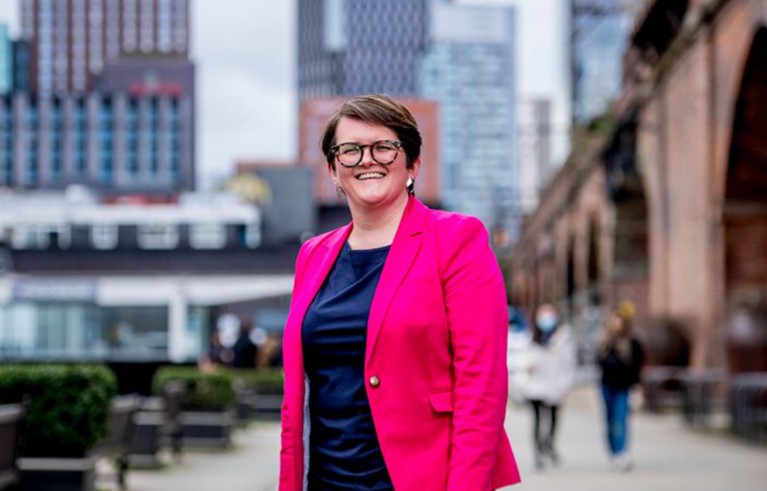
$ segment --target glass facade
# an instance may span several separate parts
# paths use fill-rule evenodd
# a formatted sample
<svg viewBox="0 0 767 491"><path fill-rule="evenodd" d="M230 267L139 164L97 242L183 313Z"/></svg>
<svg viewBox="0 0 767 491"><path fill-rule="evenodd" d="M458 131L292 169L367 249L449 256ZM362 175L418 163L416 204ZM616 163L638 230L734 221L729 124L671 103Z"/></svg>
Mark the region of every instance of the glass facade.
<svg viewBox="0 0 767 491"><path fill-rule="evenodd" d="M168 330L169 308L165 306L102 306L86 301L19 301L0 307L0 359L38 359L87 360L98 359L139 361L146 360L167 360L169 356L169 339ZM204 353L205 337L210 308L199 306L188 306L184 351L186 360L194 360Z"/></svg>
<svg viewBox="0 0 767 491"><path fill-rule="evenodd" d="M489 228L502 227L514 236L518 227L518 180L517 137L515 133L516 95L514 88L514 13L512 9L471 8L435 3L432 18L433 43L425 55L420 69L421 95L439 102L443 200L446 208L477 216Z"/></svg>
<svg viewBox="0 0 767 491"><path fill-rule="evenodd" d="M70 183L78 183L114 188L126 187L155 189L161 187L181 188L183 157L182 149L183 131L192 131L181 123L180 110L183 104L181 98L165 96L149 96L133 97L93 94L81 97L48 97L10 96L0 97L0 185L25 187L60 188ZM15 159L20 159L20 176L14 173ZM14 104L22 108L21 118L14 115ZM22 150L15 154L13 150L18 143ZM125 170L117 173L117 161ZM119 104L117 100L125 100L126 104Z"/></svg>

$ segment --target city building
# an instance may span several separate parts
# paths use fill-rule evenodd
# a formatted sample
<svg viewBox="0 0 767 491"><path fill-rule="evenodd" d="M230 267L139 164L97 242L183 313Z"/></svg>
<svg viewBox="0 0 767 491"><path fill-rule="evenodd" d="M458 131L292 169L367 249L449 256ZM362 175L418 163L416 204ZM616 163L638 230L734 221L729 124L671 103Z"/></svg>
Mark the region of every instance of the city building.
<svg viewBox="0 0 767 491"><path fill-rule="evenodd" d="M543 187L556 170L552 158L552 142L555 137L552 133L552 114L551 101L547 99L531 98L519 100L518 120L519 128L520 170L519 174L521 209L526 215L538 205L539 195Z"/></svg>
<svg viewBox="0 0 767 491"><path fill-rule="evenodd" d="M153 56L168 59L187 59L189 51L189 0L21 0L22 37L31 42L32 61L32 91L44 95L56 93L83 93L92 89L94 81L107 64L121 59Z"/></svg>
<svg viewBox="0 0 767 491"><path fill-rule="evenodd" d="M174 201L131 196L103 201L77 185L66 190L0 194L0 209L15 211L0 214L0 360L97 360L131 362L192 362L207 353L209 336L224 313L241 310L258 319L259 314L285 310L292 286L293 265L299 244L298 239L272 248L263 241L261 208L225 193L212 196L184 194Z"/></svg>
<svg viewBox="0 0 767 491"><path fill-rule="evenodd" d="M321 135L326 123L344 100L340 98L322 98L306 100L301 104L299 122L299 162L312 170L314 182L313 189L316 202L319 206L343 204L343 198L337 195L333 182L328 173L327 161L321 151L320 145ZM425 202L433 206L441 206L443 198L441 179L443 161L440 157L439 109L436 102L422 99L401 98L397 99L406 106L417 121L423 140L421 151L421 168L415 184L415 194Z"/></svg>
<svg viewBox="0 0 767 491"><path fill-rule="evenodd" d="M611 102L619 95L622 82L622 67L623 55L626 49L635 11L645 3L632 0L571 0L571 32L573 119L576 124L584 125L607 111Z"/></svg>
<svg viewBox="0 0 767 491"><path fill-rule="evenodd" d="M313 195L313 168L281 162L242 161L236 164L236 175L229 183L228 188L243 198L258 204L262 217L263 238L266 244L278 246L288 243L295 243L317 233L317 208Z"/></svg>
<svg viewBox="0 0 767 491"><path fill-rule="evenodd" d="M420 72L420 94L439 103L439 127L441 147L442 192L445 208L478 216L489 229L505 229L512 241L520 221L519 193L518 147L516 129L516 100L514 58L514 10L506 7L468 7L444 1L434 1L431 6L431 43L422 61Z"/></svg>
<svg viewBox="0 0 767 491"><path fill-rule="evenodd" d="M189 0L20 0L22 39L12 42L12 90L0 98L0 186L18 189L63 189L72 184L82 184L107 193L171 194L195 189L195 68L189 59Z"/></svg>
<svg viewBox="0 0 767 491"><path fill-rule="evenodd" d="M192 102L187 93L138 91L134 95L129 92L93 93L86 95L67 95L51 97L35 97L22 92L0 97L0 186L22 189L62 189L71 184L83 184L113 193L136 192L159 194L178 192L193 186L193 113Z"/></svg>
<svg viewBox="0 0 767 491"><path fill-rule="evenodd" d="M386 93L393 96L415 97L418 92L418 66L428 42L429 0L388 0L384 2L376 0L298 0L298 78L299 100L369 93Z"/></svg>

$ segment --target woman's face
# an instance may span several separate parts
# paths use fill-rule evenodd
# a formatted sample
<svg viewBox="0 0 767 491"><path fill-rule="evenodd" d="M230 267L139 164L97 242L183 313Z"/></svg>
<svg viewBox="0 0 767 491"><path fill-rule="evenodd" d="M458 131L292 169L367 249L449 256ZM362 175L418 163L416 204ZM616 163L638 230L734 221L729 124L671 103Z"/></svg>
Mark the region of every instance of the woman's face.
<svg viewBox="0 0 767 491"><path fill-rule="evenodd" d="M409 177L416 178L420 164L418 160L414 161L410 169L407 168L407 157L404 148L400 148L394 161L387 165L381 165L372 159L370 147L364 147L362 161L356 166L351 168L345 167L335 160L335 168L330 170L335 185L343 190L351 206L358 206L368 208L385 207L407 198L406 183ZM338 123L335 135L335 143L356 143L360 145L369 145L382 140L398 141L396 133L386 126L372 125L352 118L342 117Z"/></svg>

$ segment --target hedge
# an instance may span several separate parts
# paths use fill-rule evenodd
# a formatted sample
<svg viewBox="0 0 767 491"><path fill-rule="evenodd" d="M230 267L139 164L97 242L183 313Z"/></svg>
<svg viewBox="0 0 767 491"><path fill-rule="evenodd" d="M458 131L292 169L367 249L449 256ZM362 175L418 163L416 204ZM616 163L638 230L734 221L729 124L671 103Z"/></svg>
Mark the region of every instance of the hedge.
<svg viewBox="0 0 767 491"><path fill-rule="evenodd" d="M1 365L0 370L0 404L28 401L27 416L21 438L21 455L33 457L81 457L107 434L110 403L118 391L114 374L106 366L94 365Z"/></svg>
<svg viewBox="0 0 767 491"><path fill-rule="evenodd" d="M194 367L178 366L163 366L158 369L153 379L153 393L159 395L166 384L171 381L180 381L184 386L186 391L182 405L183 410L196 411L219 411L231 408L235 400L234 384L232 374L224 370L218 370L211 372L204 372Z"/></svg>
<svg viewBox="0 0 767 491"><path fill-rule="evenodd" d="M234 377L236 385L244 389L250 389L259 394L270 395L283 395L284 375L282 369L232 369L230 370Z"/></svg>

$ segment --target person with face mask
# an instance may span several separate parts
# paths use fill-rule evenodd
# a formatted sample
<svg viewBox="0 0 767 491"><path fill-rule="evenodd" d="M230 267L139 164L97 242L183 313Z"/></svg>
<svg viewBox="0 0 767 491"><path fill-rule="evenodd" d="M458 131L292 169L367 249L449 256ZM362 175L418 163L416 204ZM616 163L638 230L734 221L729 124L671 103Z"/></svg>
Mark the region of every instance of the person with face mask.
<svg viewBox="0 0 767 491"><path fill-rule="evenodd" d="M533 418L533 439L535 466L537 470L543 470L547 464L559 464L559 456L555 448L555 438L559 408L573 384L576 360L574 342L569 325L560 322L557 309L549 303L540 305L536 310L535 319L533 324L531 342L525 354L526 379L522 386L523 393L532 410Z"/></svg>

